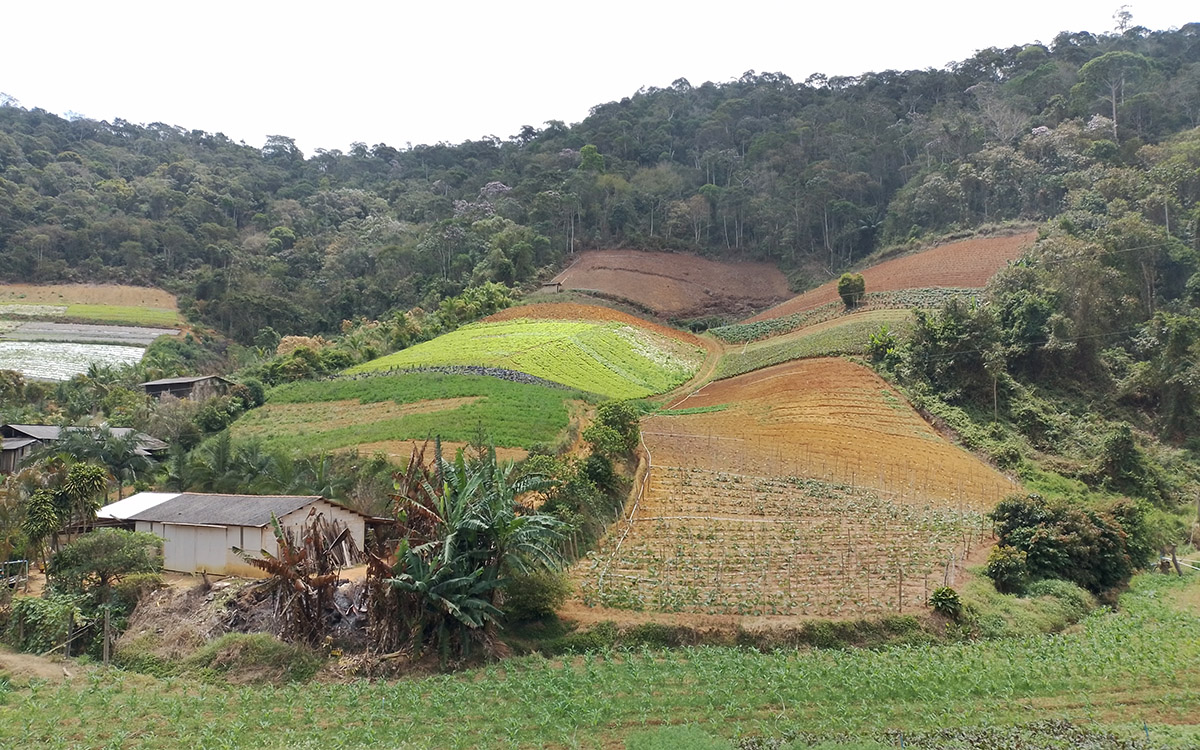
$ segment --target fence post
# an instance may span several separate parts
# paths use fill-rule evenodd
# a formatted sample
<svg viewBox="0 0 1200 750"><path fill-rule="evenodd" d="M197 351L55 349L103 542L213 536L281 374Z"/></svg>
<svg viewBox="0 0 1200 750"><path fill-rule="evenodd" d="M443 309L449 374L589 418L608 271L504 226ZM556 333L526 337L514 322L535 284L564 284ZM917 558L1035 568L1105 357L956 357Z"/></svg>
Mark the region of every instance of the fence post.
<svg viewBox="0 0 1200 750"><path fill-rule="evenodd" d="M110 645L111 631L110 620L111 606L106 606L104 610L103 654L103 664L107 667L110 663Z"/></svg>

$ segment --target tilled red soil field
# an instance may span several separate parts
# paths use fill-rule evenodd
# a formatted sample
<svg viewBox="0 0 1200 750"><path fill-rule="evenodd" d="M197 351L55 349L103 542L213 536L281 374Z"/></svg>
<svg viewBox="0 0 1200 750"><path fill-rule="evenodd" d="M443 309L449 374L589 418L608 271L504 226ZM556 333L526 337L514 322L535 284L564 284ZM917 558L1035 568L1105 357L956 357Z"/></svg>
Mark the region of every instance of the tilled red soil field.
<svg viewBox="0 0 1200 750"><path fill-rule="evenodd" d="M983 288L993 275L1017 258L1035 241L1036 233L1030 232L1011 236L969 239L943 245L911 255L885 261L862 271L868 292L875 292L936 287L953 288ZM832 281L749 318L747 322L783 317L838 300L837 281Z"/></svg>
<svg viewBox="0 0 1200 750"><path fill-rule="evenodd" d="M790 294L785 277L773 264L755 262L721 262L681 253L666 253L625 250L581 252L579 259L555 278L566 289L590 290L632 301L665 317L687 318L713 314L742 315L786 299Z"/></svg>

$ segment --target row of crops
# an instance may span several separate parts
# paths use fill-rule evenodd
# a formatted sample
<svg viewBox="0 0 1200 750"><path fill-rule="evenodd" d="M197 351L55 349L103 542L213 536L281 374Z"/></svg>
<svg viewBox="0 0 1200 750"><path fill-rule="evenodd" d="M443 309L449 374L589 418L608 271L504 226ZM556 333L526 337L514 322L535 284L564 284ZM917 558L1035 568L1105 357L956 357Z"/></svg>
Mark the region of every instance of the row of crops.
<svg viewBox="0 0 1200 750"><path fill-rule="evenodd" d="M902 611L922 605L932 587L952 582L958 567L972 549L990 539L990 526L983 515L973 510L889 500L863 488L795 478L753 478L696 468L656 470L636 514L611 535L579 570L581 599L586 603L627 609L719 614L843 617Z"/></svg>
<svg viewBox="0 0 1200 750"><path fill-rule="evenodd" d="M144 347L63 342L16 341L0 340L0 369L12 370L22 373L26 378L57 381L67 380L76 375L86 373L93 364L116 365L135 364L140 361L145 351Z"/></svg>
<svg viewBox="0 0 1200 750"><path fill-rule="evenodd" d="M468 325L435 339L352 368L352 373L418 366L481 365L517 370L578 389L614 398L639 398L668 390L686 381L699 367L704 353L699 348L662 335L613 321L584 321L516 319Z"/></svg>
<svg viewBox="0 0 1200 750"><path fill-rule="evenodd" d="M845 319L845 323L822 328L805 335L767 340L764 344L729 353L722 357L716 371L715 378L728 378L792 360L805 358L840 355L855 355L865 353L871 336L880 330L882 324L899 334L909 327L910 317L906 311L888 311L879 315L868 314Z"/></svg>
<svg viewBox="0 0 1200 750"><path fill-rule="evenodd" d="M579 392L488 377L418 372L400 375L371 377L357 380L305 381L280 386L270 391L266 405L246 413L233 426L234 435L259 439L270 448L305 453L336 450L389 441L426 439L437 435L447 441L471 442L482 432L497 446L526 447L553 443L569 423L567 402L585 397Z"/></svg>
<svg viewBox="0 0 1200 750"><path fill-rule="evenodd" d="M713 328L710 332L728 343L746 343L784 334L839 317L846 314L845 305L840 301L821 304L809 309L780 317ZM951 297L958 296L971 298L980 295L980 289L930 287L874 292L868 291L860 301L857 310L905 309L919 308L926 309L938 307Z"/></svg>

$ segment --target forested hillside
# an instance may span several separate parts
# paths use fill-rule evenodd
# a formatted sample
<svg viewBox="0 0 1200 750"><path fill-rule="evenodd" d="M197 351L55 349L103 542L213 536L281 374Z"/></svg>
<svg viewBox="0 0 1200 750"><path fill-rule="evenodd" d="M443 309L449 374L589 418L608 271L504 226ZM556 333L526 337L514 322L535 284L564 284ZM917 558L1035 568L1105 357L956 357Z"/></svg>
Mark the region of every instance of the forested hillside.
<svg viewBox="0 0 1200 750"><path fill-rule="evenodd" d="M729 83L694 85L683 79L595 107L583 123L528 126L509 138L399 148L381 143L303 155L288 136L272 136L261 150L223 136L171 125L69 120L9 101L0 113L0 274L11 280L132 282L164 286L179 294L185 312L245 342L267 325L284 334L335 330L343 319L423 306L487 280L519 285L583 248L623 246L695 250L713 255L758 257L833 272L888 243L980 223L1052 217L1065 209L1093 210L1119 200L1132 214L1174 236L1195 244L1200 97L1200 24L1176 30L1130 29L1120 34L1061 33L1050 44L988 49L944 69L791 80L783 74L750 72Z"/></svg>

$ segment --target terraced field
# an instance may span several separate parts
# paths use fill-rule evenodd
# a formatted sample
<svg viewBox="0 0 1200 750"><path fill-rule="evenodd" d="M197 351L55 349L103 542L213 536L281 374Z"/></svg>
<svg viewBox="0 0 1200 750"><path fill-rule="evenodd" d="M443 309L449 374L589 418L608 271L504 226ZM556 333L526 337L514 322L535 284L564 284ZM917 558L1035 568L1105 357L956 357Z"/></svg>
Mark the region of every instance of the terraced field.
<svg viewBox="0 0 1200 750"><path fill-rule="evenodd" d="M627 250L601 250L581 253L580 258L554 279L566 289L593 291L631 301L664 317L688 318L717 313L744 314L786 299L790 294L785 277L774 264L754 262L720 262L682 253L664 253Z"/></svg>
<svg viewBox="0 0 1200 750"><path fill-rule="evenodd" d="M583 603L626 609L715 614L847 617L922 609L932 588L953 581L963 560L991 531L983 514L932 503L918 504L896 501L865 489L807 479L754 477L700 468L669 467L653 472L637 512L604 541L593 557L577 569Z"/></svg>
<svg viewBox="0 0 1200 750"><path fill-rule="evenodd" d="M710 384L643 421L643 435L652 463L641 495L624 520L614 526L596 554L572 570L584 603L611 607L716 614L843 616L901 611L922 606L929 587L953 580L972 551L991 542L983 514L1017 485L981 461L942 439L893 389L868 369L837 358L793 361Z"/></svg>
<svg viewBox="0 0 1200 750"><path fill-rule="evenodd" d="M123 325L172 327L183 324L174 296L159 289L118 285L50 285L0 284L0 318L30 318L49 319L62 318L74 321L105 323Z"/></svg>
<svg viewBox="0 0 1200 750"><path fill-rule="evenodd" d="M796 359L841 355L864 354L871 336L886 325L890 331L900 334L912 327L912 314L907 310L889 310L885 309L855 313L802 328L794 332L748 343L738 349L732 349L721 358L714 377L718 379L731 377Z"/></svg>
<svg viewBox="0 0 1200 750"><path fill-rule="evenodd" d="M350 373L396 370L413 367L472 365L512 369L574 388L614 398L639 398L667 391L686 381L698 368L703 359L703 348L646 326L610 319L521 318L495 319L468 325L448 334L351 369Z"/></svg>
<svg viewBox="0 0 1200 750"><path fill-rule="evenodd" d="M977 238L950 243L914 254L885 261L862 271L868 293L886 291L940 287L951 288L981 288L1000 270L1019 257L1036 240L1036 233L1030 232L1006 237ZM838 301L837 284L834 280L751 317L746 322L750 323L784 317Z"/></svg>
<svg viewBox="0 0 1200 750"><path fill-rule="evenodd" d="M231 428L236 438L261 440L266 448L308 454L317 452L356 449L363 455L381 451L401 461L409 457L413 442L440 436L447 450L472 442L482 433L495 443L501 458L522 458L527 448L540 444L554 445L562 436L572 418L581 412L583 394L571 390L510 382L491 377L429 373L365 377L357 380L305 381L273 388L265 405L242 416Z"/></svg>
<svg viewBox="0 0 1200 750"><path fill-rule="evenodd" d="M177 335L183 323L172 295L157 289L112 285L37 285L9 284L0 286L0 369L15 370L32 379L63 380L87 372L91 364L122 365L139 362L147 345L160 335Z"/></svg>

